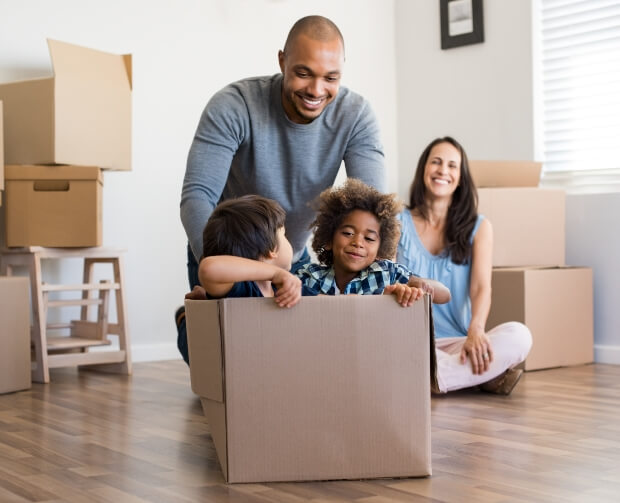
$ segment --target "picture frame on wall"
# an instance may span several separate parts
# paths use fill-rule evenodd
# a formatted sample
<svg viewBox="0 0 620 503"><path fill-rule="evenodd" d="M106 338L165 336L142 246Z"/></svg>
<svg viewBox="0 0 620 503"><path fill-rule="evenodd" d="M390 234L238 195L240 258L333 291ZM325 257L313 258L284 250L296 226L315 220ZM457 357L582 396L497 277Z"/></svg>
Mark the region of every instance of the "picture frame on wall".
<svg viewBox="0 0 620 503"><path fill-rule="evenodd" d="M484 42L483 15L483 0L440 0L441 49L443 50L462 46Z"/></svg>

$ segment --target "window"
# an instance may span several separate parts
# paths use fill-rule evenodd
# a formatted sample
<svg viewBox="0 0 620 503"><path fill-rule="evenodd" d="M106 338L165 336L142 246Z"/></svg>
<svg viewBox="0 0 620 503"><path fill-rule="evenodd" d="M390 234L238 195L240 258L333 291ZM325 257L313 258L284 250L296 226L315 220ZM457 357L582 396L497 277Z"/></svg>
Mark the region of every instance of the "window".
<svg viewBox="0 0 620 503"><path fill-rule="evenodd" d="M540 0L541 53L542 99L542 147L544 163L543 184L547 186L562 186L572 191L620 191L620 0Z"/></svg>

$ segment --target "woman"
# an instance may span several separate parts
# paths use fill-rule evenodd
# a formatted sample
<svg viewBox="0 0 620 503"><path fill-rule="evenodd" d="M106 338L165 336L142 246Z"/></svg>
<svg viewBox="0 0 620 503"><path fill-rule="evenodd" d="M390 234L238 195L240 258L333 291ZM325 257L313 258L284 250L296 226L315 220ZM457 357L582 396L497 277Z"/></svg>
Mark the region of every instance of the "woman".
<svg viewBox="0 0 620 503"><path fill-rule="evenodd" d="M436 139L428 145L420 157L410 192L409 206L400 215L402 231L398 249L397 261L421 276L440 281L450 289L452 299L446 305L433 305L439 388L442 393L458 389L479 385L482 390L506 395L510 393L521 376L522 370L513 368L525 359L531 346L531 334L523 324L516 322L504 323L485 333L485 327L491 303L491 285L493 237L491 223L477 212L477 193L470 174L466 155L461 145L450 137Z"/></svg>

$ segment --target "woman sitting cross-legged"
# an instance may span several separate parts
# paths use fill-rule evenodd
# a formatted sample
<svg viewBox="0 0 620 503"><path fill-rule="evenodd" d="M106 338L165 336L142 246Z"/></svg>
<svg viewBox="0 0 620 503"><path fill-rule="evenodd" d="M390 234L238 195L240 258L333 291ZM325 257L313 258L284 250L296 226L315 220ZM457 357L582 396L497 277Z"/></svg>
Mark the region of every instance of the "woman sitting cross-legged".
<svg viewBox="0 0 620 503"><path fill-rule="evenodd" d="M439 391L443 393L468 387L479 386L482 390L506 395L510 393L521 376L522 370L513 368L526 359L533 341L527 326L517 322L504 323L486 332L485 328L491 304L491 282L493 237L491 223L477 212L477 192L470 174L466 153L460 144L451 137L437 138L427 146L420 158L410 191L409 206L400 215L401 233L396 260L418 275L436 280L447 286L451 293L451 299L447 304L433 306Z"/></svg>

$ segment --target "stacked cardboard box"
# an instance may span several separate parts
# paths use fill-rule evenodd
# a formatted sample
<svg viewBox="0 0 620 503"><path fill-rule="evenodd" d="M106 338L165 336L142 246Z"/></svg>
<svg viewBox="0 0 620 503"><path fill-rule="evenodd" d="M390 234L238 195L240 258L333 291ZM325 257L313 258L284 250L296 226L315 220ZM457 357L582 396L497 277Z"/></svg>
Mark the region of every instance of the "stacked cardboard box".
<svg viewBox="0 0 620 503"><path fill-rule="evenodd" d="M533 337L533 347L524 365L525 370L532 370L593 362L593 321L592 272L590 268L565 266L565 194L563 190L538 188L542 164L533 162L507 161L470 161L471 173L478 188L479 202L478 211L492 222L494 236L492 292L492 305L487 324L487 330L505 321L520 321L529 327Z"/></svg>
<svg viewBox="0 0 620 503"><path fill-rule="evenodd" d="M7 393L31 388L30 353L30 323L29 300L29 288L28 279L23 277L0 277L0 344L2 348L0 352L0 393Z"/></svg>
<svg viewBox="0 0 620 503"><path fill-rule="evenodd" d="M2 349L0 353L0 394L27 389L31 388L30 357L29 286L27 278L19 277L0 277L0 345ZM3 104L0 100L0 206L2 206L2 192L4 188L3 114Z"/></svg>
<svg viewBox="0 0 620 503"><path fill-rule="evenodd" d="M200 397L224 476L228 482L253 482L427 476L431 474L430 411L430 390L436 379L429 295L405 310L388 296L350 296L306 297L292 309L281 309L270 299L186 300L186 309L192 390Z"/></svg>
<svg viewBox="0 0 620 503"><path fill-rule="evenodd" d="M10 247L24 247L32 245L55 247L79 247L100 246L102 242L102 174L100 168L68 165L47 166L37 165L6 165L6 176L7 195L6 202L6 244Z"/></svg>
<svg viewBox="0 0 620 503"><path fill-rule="evenodd" d="M110 54L58 41L48 40L54 73L52 77L0 84L0 99L3 103L4 153L6 165L5 212L6 246L20 246L88 247L101 245L101 205L102 169L131 170L131 56Z"/></svg>
<svg viewBox="0 0 620 503"><path fill-rule="evenodd" d="M47 40L54 72L51 77L0 84L0 190L3 216L0 220L0 241L4 247L93 247L102 245L102 169L131 170L131 57L110 54L58 41ZM18 297L17 280L24 279L0 277L0 308L7 308L6 315L0 312L0 330L7 332L3 355L12 363L25 357L26 366L0 363L0 392L4 382L20 382L11 389L25 388L24 368L30 384L30 351L28 322L21 324L21 312L29 313L28 296ZM3 293L2 288L15 285L15 296ZM10 337L20 338L15 345ZM23 336L22 324L27 329Z"/></svg>

